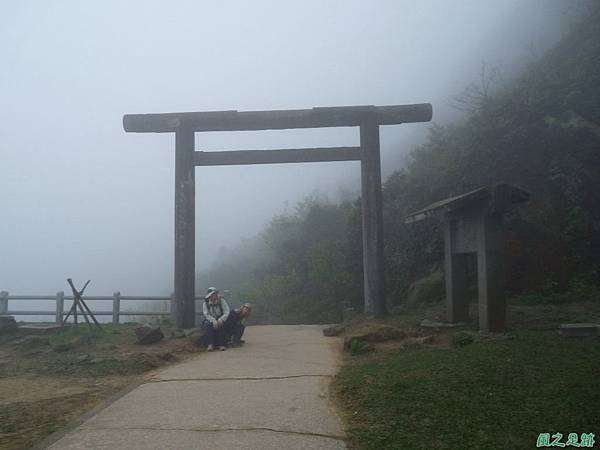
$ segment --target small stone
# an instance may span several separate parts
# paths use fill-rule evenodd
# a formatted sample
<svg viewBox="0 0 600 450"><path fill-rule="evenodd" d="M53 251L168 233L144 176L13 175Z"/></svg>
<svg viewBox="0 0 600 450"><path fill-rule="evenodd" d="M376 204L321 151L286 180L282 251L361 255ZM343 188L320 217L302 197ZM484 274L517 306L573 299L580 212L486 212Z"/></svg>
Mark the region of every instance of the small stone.
<svg viewBox="0 0 600 450"><path fill-rule="evenodd" d="M334 336L338 336L344 329L344 327L340 324L337 324L333 325L323 329L323 335L329 337Z"/></svg>
<svg viewBox="0 0 600 450"><path fill-rule="evenodd" d="M163 339L164 336L161 330L160 326L153 326L149 324L144 325L136 328L135 331L137 338L137 343L144 345L152 344L158 342Z"/></svg>
<svg viewBox="0 0 600 450"><path fill-rule="evenodd" d="M513 339L513 336L507 333L503 333L485 332L479 331L479 335L478 336L479 340L496 341L500 341Z"/></svg>
<svg viewBox="0 0 600 450"><path fill-rule="evenodd" d="M567 337L580 337L599 336L599 329L600 325L593 323L576 323L574 324L561 324L559 328L559 332L560 336Z"/></svg>
<svg viewBox="0 0 600 450"><path fill-rule="evenodd" d="M415 342L420 345L427 344L434 342L434 337L431 335L427 335L429 336L426 336L415 338Z"/></svg>
<svg viewBox="0 0 600 450"><path fill-rule="evenodd" d="M453 328L461 325L463 324L457 323L451 323L445 322L433 321L429 319L423 319L420 324L420 327L427 328Z"/></svg>
<svg viewBox="0 0 600 450"><path fill-rule="evenodd" d="M373 324L369 323L364 325L362 328L353 333L345 338L345 345L350 345L349 342L353 339L357 339L364 342L382 342L392 340L398 340L406 338L406 332L402 329L391 326L378 324Z"/></svg>
<svg viewBox="0 0 600 450"><path fill-rule="evenodd" d="M170 338L173 339L178 339L185 338L186 336L185 330L179 328L175 328L175 329L170 330Z"/></svg>
<svg viewBox="0 0 600 450"><path fill-rule="evenodd" d="M408 346L418 346L428 344L434 342L434 337L432 336L425 336L421 337L410 337L403 341L403 345Z"/></svg>
<svg viewBox="0 0 600 450"><path fill-rule="evenodd" d="M60 325L55 323L27 323L19 325L19 333L22 335L46 335L57 334L65 329Z"/></svg>

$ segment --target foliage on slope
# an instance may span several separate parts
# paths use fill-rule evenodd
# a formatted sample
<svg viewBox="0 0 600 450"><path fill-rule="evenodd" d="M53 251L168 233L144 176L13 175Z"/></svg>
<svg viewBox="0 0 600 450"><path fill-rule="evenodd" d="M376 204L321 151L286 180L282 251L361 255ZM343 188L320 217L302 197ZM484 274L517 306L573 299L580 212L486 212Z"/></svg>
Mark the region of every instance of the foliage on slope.
<svg viewBox="0 0 600 450"><path fill-rule="evenodd" d="M427 142L412 152L404 168L393 173L385 182L383 189L387 293L389 304L401 303L411 282L440 266L443 259L442 235L434 221L404 226L404 216L432 202L482 186L502 182L518 185L532 192L532 201L507 217L509 251L507 255L508 287L513 294L539 290L556 293L573 287L574 280L597 297L600 280L600 29L596 26L600 17L600 8L596 7L558 46L538 60L531 62L517 77L502 85L473 86L460 98L470 111L460 122L447 126L432 126ZM204 284L219 284L233 288L236 297L260 304L257 314L260 321L280 323L338 321L343 301L360 308L362 293L362 260L360 202L336 204L310 197L293 212L274 218L252 249L234 251L201 279Z"/></svg>

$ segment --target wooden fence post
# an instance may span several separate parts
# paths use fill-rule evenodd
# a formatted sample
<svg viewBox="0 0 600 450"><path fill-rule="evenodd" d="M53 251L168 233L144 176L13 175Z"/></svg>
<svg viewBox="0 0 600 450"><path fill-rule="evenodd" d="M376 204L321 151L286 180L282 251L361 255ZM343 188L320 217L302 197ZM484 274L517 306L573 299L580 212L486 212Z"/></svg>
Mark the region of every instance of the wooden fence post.
<svg viewBox="0 0 600 450"><path fill-rule="evenodd" d="M8 299L9 293L6 291L1 291L0 294L0 314L7 314L8 312Z"/></svg>
<svg viewBox="0 0 600 450"><path fill-rule="evenodd" d="M112 323L115 324L119 324L120 304L120 302L121 296L119 291L113 293L113 302L112 319Z"/></svg>
<svg viewBox="0 0 600 450"><path fill-rule="evenodd" d="M56 295L56 309L55 322L58 324L62 324L63 319L64 305L64 293L63 291L59 291Z"/></svg>

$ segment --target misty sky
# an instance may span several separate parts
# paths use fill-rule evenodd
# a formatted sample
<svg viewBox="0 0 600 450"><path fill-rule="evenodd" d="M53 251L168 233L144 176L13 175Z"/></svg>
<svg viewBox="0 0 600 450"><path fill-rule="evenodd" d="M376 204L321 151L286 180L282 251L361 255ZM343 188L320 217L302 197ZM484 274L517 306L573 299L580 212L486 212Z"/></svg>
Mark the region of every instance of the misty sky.
<svg viewBox="0 0 600 450"><path fill-rule="evenodd" d="M369 104L434 103L434 122L445 123L455 116L447 101L476 77L483 59L507 73L526 59L532 48L541 51L558 38L565 2L537 0L341 1L57 1L1 1L0 11L0 289L16 294L44 294L66 289L65 279L70 276L79 284L91 277L90 294L164 294L172 291L173 231L174 136L170 134L126 134L122 128L122 114L179 111L280 109ZM196 168L197 234L197 269L208 267L221 246L234 247L242 237L253 237L270 218L316 190L335 198L342 192L359 188L358 162L287 165ZM275 132L196 133L197 150L358 145L357 129L279 131ZM426 133L428 123L382 128L383 172L388 174Z"/></svg>

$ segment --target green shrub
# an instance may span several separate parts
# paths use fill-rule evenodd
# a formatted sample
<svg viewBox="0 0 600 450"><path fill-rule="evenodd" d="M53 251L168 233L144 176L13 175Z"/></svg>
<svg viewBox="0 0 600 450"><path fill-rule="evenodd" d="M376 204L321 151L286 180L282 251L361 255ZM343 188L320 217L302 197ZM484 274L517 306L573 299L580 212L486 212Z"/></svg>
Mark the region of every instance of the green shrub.
<svg viewBox="0 0 600 450"><path fill-rule="evenodd" d="M600 301L600 286L598 286L598 280L600 277L600 271L596 266L592 270L575 275L570 283L568 295L574 301Z"/></svg>
<svg viewBox="0 0 600 450"><path fill-rule="evenodd" d="M371 350L371 346L367 343L359 339L353 338L350 343L349 350L351 355L354 356L364 353L365 353L370 350Z"/></svg>
<svg viewBox="0 0 600 450"><path fill-rule="evenodd" d="M542 290L538 291L526 292L512 297L512 300L518 303L530 305L543 304L558 304L571 302L588 301L600 301L600 287L599 283L600 277L600 271L596 266L593 269L588 271L579 273L573 276L569 284L568 290L561 292L558 290L555 283L548 283Z"/></svg>
<svg viewBox="0 0 600 450"><path fill-rule="evenodd" d="M452 343L454 347L463 347L473 343L474 341L474 336L471 334L463 332L459 332L461 333L454 334L452 337Z"/></svg>

